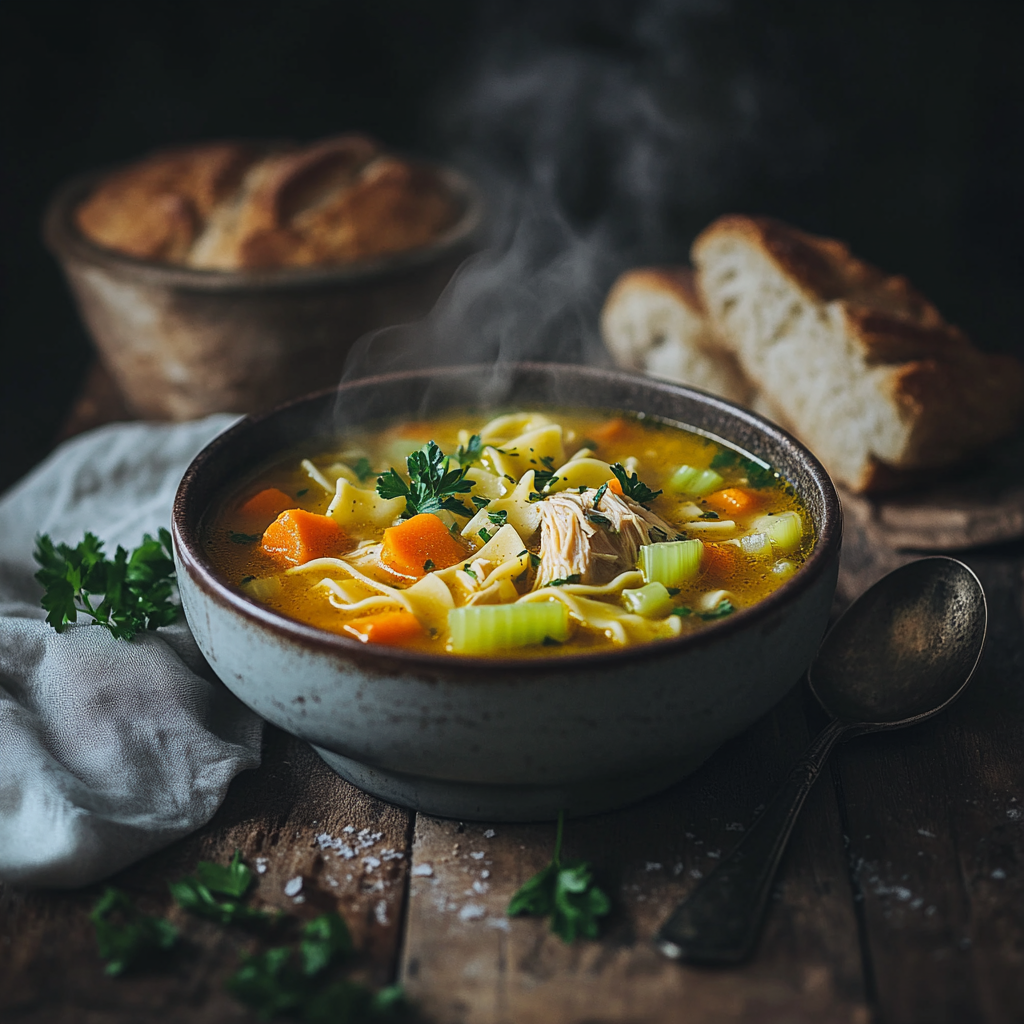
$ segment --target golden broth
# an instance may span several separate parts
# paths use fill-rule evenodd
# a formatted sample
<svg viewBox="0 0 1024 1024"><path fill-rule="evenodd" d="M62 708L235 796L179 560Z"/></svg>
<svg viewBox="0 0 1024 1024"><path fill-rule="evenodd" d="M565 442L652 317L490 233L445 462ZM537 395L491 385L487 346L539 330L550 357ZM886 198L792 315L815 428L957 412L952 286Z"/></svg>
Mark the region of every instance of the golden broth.
<svg viewBox="0 0 1024 1024"><path fill-rule="evenodd" d="M623 465L651 490L664 492L643 505L672 528L675 538L700 539L704 544L698 573L670 588L672 612L651 616L624 615L621 589L605 594L584 593L587 584L555 580L549 590L533 591L541 535L522 536L523 548L535 556L528 568L513 579L516 600L532 592L581 607L580 598L601 602L625 624L603 629L569 609L569 638L564 642L505 648L486 653L544 657L605 649L694 632L764 598L800 568L815 543L810 517L792 487L769 470L703 435L656 421L572 410L534 414L560 426L565 459L586 448L599 462ZM276 487L290 499L288 506L324 516L334 501L338 466L347 467L348 485L372 491L379 473L395 466L406 480L404 456L432 440L451 456L488 422L481 417L454 414L425 421L408 421L374 432L351 433L331 449L284 456L228 493L208 523L205 540L211 561L228 582L288 617L343 635L364 614L338 610L321 581L333 580L356 592L350 603L382 593L352 582L350 573L339 565L325 564L313 571L297 571L262 549L260 536L275 516L248 516L239 510L256 493ZM514 450L515 435L499 443L472 467L480 481L469 492L455 495L475 514L472 497L504 487L498 506L528 471L556 470L573 463L532 457L533 447L509 458L503 453ZM363 541L364 552L354 559L363 578L405 592L418 578L396 575L380 562L379 549L385 526L348 519L343 526L352 543ZM451 641L440 610L418 636L399 641L401 646L434 653L450 651ZM760 543L765 523L788 513L800 516L799 540L782 545ZM672 483L681 465L698 471L713 469L723 479L710 493L695 495ZM487 579L476 581L454 568L445 575L456 606L475 601ZM498 524L484 526L485 535L464 538L467 568ZM733 489L754 507L737 509L726 504L721 492ZM575 487L563 492L603 500L596 477L587 491ZM441 513L458 536L471 518ZM634 580L627 592L644 586L644 580ZM302 463L313 464L319 482ZM353 560L352 553L339 552L341 560ZM620 575L634 568L622 563Z"/></svg>

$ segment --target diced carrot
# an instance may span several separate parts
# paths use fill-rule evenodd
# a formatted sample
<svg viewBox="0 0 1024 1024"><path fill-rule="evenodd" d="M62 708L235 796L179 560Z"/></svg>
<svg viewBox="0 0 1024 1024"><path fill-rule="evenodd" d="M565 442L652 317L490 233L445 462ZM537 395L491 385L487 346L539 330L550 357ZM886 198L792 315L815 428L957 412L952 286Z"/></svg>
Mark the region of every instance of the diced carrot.
<svg viewBox="0 0 1024 1024"><path fill-rule="evenodd" d="M294 506L294 499L277 488L267 488L252 496L239 507L239 514L249 519L263 521L263 526L273 520L280 512Z"/></svg>
<svg viewBox="0 0 1024 1024"><path fill-rule="evenodd" d="M741 515L756 511L762 504L761 496L748 488L738 487L731 487L710 494L704 500L712 508L722 512Z"/></svg>
<svg viewBox="0 0 1024 1024"><path fill-rule="evenodd" d="M344 631L362 642L369 642L383 644L400 644L417 638L423 635L423 629L416 617L407 611L389 611L351 620L343 625Z"/></svg>
<svg viewBox="0 0 1024 1024"><path fill-rule="evenodd" d="M302 564L315 558L339 555L351 546L346 534L332 517L315 514L301 509L293 508L281 513L265 530L262 539L262 549L277 560L296 565Z"/></svg>
<svg viewBox="0 0 1024 1024"><path fill-rule="evenodd" d="M622 496L624 492L620 481L615 476L606 482L607 484L608 490L620 496Z"/></svg>
<svg viewBox="0 0 1024 1024"><path fill-rule="evenodd" d="M739 549L733 545L723 545L712 543L705 543L703 547L701 563L702 574L720 582L726 582L736 569Z"/></svg>
<svg viewBox="0 0 1024 1024"><path fill-rule="evenodd" d="M628 436L630 424L623 418L617 417L587 431L587 436L599 445L623 440Z"/></svg>
<svg viewBox="0 0 1024 1024"><path fill-rule="evenodd" d="M466 558L469 552L465 545L455 539L441 520L433 514L422 513L385 530L380 557L381 562L392 571L404 576L419 577L434 569L444 569Z"/></svg>

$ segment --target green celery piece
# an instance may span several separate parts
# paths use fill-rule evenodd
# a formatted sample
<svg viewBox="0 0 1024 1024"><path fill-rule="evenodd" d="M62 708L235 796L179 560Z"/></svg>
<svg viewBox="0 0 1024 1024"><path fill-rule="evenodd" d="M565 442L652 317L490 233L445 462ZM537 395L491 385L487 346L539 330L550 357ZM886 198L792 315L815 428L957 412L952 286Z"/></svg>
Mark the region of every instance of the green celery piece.
<svg viewBox="0 0 1024 1024"><path fill-rule="evenodd" d="M695 497L702 497L720 488L724 481L723 477L712 469L700 469L684 464L678 468L667 483L666 488L673 493L687 495Z"/></svg>
<svg viewBox="0 0 1024 1024"><path fill-rule="evenodd" d="M753 524L753 529L766 533L775 549L783 552L790 551L798 547L803 535L803 526L802 519L796 511L786 511L776 515L767 515L759 517Z"/></svg>
<svg viewBox="0 0 1024 1024"><path fill-rule="evenodd" d="M624 605L630 612L650 618L662 618L670 614L674 606L674 601L665 585L659 582L651 582L638 589L623 589L622 596Z"/></svg>
<svg viewBox="0 0 1024 1024"><path fill-rule="evenodd" d="M660 583L667 587L677 587L699 574L703 543L697 539L690 539L642 546L640 550L639 566L647 583Z"/></svg>
<svg viewBox="0 0 1024 1024"><path fill-rule="evenodd" d="M559 600L534 603L498 605L477 605L451 609L448 619L452 648L456 653L481 654L543 643L546 638L561 642L569 639L568 610Z"/></svg>

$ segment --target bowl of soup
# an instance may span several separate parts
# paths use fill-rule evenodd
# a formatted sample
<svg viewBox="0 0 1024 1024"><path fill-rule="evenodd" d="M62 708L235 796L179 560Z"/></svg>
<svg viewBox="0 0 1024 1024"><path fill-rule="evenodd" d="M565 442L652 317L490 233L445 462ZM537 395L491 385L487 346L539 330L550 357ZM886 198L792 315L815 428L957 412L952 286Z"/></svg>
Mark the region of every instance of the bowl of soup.
<svg viewBox="0 0 1024 1024"><path fill-rule="evenodd" d="M754 414L692 389L608 370L551 363L421 370L356 381L244 420L211 443L188 468L175 500L172 527L182 607L202 653L228 688L262 717L310 743L336 772L367 792L408 807L460 819L527 820L610 810L674 784L769 709L802 676L825 631L838 571L842 516L834 488L818 461L790 435Z"/></svg>

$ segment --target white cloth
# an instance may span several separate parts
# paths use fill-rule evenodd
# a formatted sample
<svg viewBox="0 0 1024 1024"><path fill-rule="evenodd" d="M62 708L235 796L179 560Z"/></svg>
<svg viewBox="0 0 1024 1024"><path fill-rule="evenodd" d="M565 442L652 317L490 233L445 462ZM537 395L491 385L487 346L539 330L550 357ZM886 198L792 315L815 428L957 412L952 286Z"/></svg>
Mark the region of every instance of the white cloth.
<svg viewBox="0 0 1024 1024"><path fill-rule="evenodd" d="M222 415L180 425L122 424L106 426L69 441L0 499L0 880L60 887L84 885L105 877L208 822L220 804L234 775L259 764L262 722L211 676L183 619L171 627L139 634L129 642L114 639L107 629L79 622L58 635L44 620L32 551L37 533L74 546L88 529L104 541L110 557L119 543L129 551L160 526L168 527L176 486L193 456L235 418Z"/></svg>

